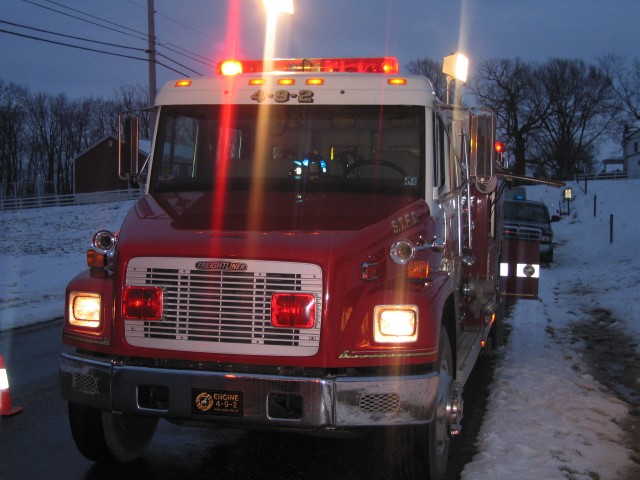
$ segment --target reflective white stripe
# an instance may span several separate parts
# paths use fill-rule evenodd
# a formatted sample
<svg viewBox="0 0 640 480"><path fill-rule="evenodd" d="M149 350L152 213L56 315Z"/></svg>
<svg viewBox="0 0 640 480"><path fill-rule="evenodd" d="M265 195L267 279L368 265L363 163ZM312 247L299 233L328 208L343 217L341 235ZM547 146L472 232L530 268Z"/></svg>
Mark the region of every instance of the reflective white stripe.
<svg viewBox="0 0 640 480"><path fill-rule="evenodd" d="M509 272L509 264L507 263L501 263L500 266L500 276L503 277L507 277Z"/></svg>
<svg viewBox="0 0 640 480"><path fill-rule="evenodd" d="M516 276L522 278L539 278L539 274L540 270L539 264L516 264ZM509 263L500 263L500 277L509 277Z"/></svg>
<svg viewBox="0 0 640 480"><path fill-rule="evenodd" d="M539 270L540 272L539 264L517 264L517 277L526 278L539 278Z"/></svg>
<svg viewBox="0 0 640 480"><path fill-rule="evenodd" d="M9 389L9 383L7 374L5 368L1 368L3 369L0 369L0 391L7 390Z"/></svg>

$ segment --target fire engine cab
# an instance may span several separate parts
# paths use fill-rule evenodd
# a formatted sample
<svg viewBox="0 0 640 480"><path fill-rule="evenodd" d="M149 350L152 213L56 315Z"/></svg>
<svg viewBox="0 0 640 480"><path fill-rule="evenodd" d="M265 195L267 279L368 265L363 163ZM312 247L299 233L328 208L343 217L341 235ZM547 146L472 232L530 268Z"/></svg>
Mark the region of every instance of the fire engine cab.
<svg viewBox="0 0 640 480"><path fill-rule="evenodd" d="M539 266L535 249L524 266L501 259L501 184L493 164L493 114L441 103L425 76L400 75L395 57L344 59L296 59L222 63L216 77L169 82L157 96L152 152L141 170L124 162L122 175L144 187L145 194L131 209L118 232L98 231L87 254L88 270L74 278L67 287L60 372L62 396L68 401L71 431L80 453L95 461L131 462L145 451L160 417L177 423L284 429L317 434L344 435L382 426L399 434L398 441L406 444L398 464L401 471L439 479L445 472L450 439L461 431L463 388L484 344L501 339L501 299L519 288L519 276L536 289ZM124 145L136 145L135 133Z"/></svg>

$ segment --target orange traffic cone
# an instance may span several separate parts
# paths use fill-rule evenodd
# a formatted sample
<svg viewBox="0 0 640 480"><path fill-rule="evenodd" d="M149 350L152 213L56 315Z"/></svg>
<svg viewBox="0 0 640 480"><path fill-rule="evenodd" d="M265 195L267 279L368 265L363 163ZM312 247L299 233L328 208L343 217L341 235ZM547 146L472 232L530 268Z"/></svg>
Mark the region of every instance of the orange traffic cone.
<svg viewBox="0 0 640 480"><path fill-rule="evenodd" d="M0 416L10 416L21 412L24 408L20 407L12 407L10 395L10 391L7 373L6 370L3 355L0 355Z"/></svg>

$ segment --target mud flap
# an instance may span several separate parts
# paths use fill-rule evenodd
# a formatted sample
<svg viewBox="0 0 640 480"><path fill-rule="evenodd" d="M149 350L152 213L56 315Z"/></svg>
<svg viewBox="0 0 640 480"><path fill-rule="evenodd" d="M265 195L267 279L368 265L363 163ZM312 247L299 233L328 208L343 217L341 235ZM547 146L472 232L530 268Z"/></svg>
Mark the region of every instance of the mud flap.
<svg viewBox="0 0 640 480"><path fill-rule="evenodd" d="M538 286L540 273L539 250L539 241L517 240L507 240L503 240L500 259L500 288L501 296L508 299L538 299Z"/></svg>

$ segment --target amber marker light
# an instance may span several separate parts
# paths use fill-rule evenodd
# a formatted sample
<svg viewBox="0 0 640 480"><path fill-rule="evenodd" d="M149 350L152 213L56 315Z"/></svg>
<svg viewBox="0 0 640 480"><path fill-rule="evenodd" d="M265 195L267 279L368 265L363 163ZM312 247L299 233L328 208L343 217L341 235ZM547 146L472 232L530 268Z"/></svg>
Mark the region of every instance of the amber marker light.
<svg viewBox="0 0 640 480"><path fill-rule="evenodd" d="M264 85L265 81L264 79L250 79L248 83L249 85L256 86Z"/></svg>
<svg viewBox="0 0 640 480"><path fill-rule="evenodd" d="M286 86L289 85L293 85L295 84L295 80L291 78L282 78L277 80L278 85L282 85Z"/></svg>
<svg viewBox="0 0 640 480"><path fill-rule="evenodd" d="M405 78L389 78L388 80L388 84L391 85L406 85L407 83L407 79Z"/></svg>
<svg viewBox="0 0 640 480"><path fill-rule="evenodd" d="M88 249L86 253L87 253L87 266L91 268L103 268L107 266L107 256L104 254L92 249Z"/></svg>
<svg viewBox="0 0 640 480"><path fill-rule="evenodd" d="M429 263L425 260L415 259L410 261L407 265L407 277L412 280L423 281L427 281L429 274Z"/></svg>
<svg viewBox="0 0 640 480"><path fill-rule="evenodd" d="M192 81L190 80L179 80L175 82L175 87L189 87L192 83Z"/></svg>
<svg viewBox="0 0 640 480"><path fill-rule="evenodd" d="M306 85L311 85L316 86L325 84L324 83L324 79L322 78L308 78L306 81Z"/></svg>

